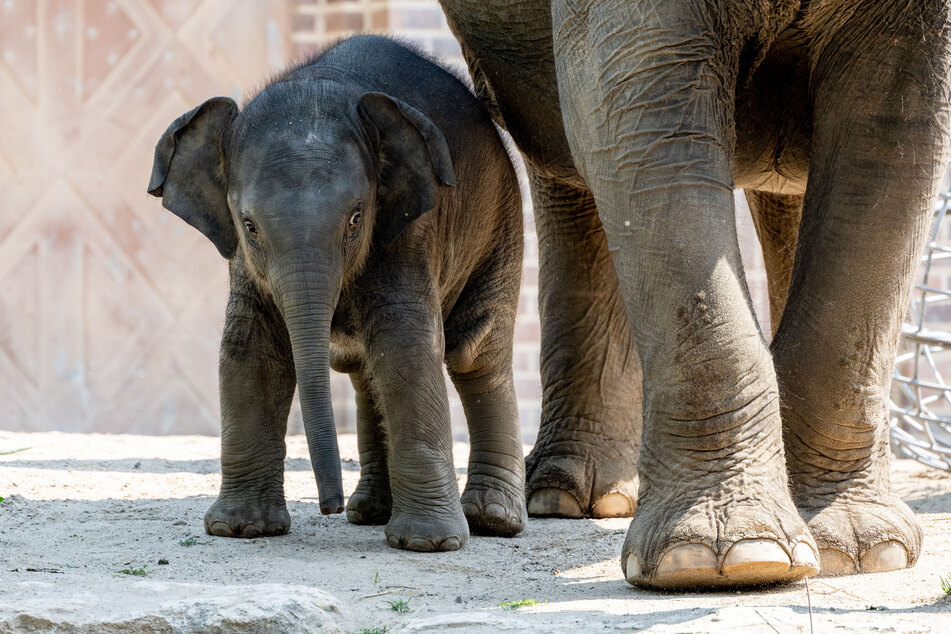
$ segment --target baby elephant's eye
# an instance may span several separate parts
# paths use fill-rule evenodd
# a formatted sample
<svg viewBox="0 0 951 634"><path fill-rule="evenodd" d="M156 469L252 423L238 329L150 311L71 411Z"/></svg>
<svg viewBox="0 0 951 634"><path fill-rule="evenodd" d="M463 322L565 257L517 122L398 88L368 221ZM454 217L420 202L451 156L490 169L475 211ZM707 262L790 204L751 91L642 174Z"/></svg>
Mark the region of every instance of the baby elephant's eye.
<svg viewBox="0 0 951 634"><path fill-rule="evenodd" d="M349 227L353 228L358 225L361 219L362 215L361 211L358 210L353 212L349 220Z"/></svg>
<svg viewBox="0 0 951 634"><path fill-rule="evenodd" d="M256 234L256 228L254 224L250 221L245 219L244 224L245 228L248 233L252 234Z"/></svg>

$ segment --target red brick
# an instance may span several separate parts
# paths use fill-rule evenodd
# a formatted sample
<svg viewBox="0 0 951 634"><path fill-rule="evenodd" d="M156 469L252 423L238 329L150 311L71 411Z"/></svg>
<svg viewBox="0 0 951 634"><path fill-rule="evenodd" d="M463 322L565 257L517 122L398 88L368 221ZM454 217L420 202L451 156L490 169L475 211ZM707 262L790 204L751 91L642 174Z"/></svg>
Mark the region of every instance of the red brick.
<svg viewBox="0 0 951 634"><path fill-rule="evenodd" d="M516 321L515 334L515 341L520 342L527 342L540 341L540 325L537 321L521 320Z"/></svg>
<svg viewBox="0 0 951 634"><path fill-rule="evenodd" d="M296 33L305 32L312 32L314 29L316 16L312 14L302 14L298 13L293 15L292 22L292 31Z"/></svg>
<svg viewBox="0 0 951 634"><path fill-rule="evenodd" d="M393 29L398 28L434 29L443 27L443 13L438 9L425 9L395 8L390 11L390 25Z"/></svg>
<svg viewBox="0 0 951 634"><path fill-rule="evenodd" d="M371 27L375 29L384 29L390 26L390 20L389 22L390 13L386 10L377 10L372 13L371 18Z"/></svg>
<svg viewBox="0 0 951 634"><path fill-rule="evenodd" d="M537 376L530 378L516 378L514 382L515 383L516 393L520 398L533 399L541 399L542 392L541 387L540 380Z"/></svg>
<svg viewBox="0 0 951 634"><path fill-rule="evenodd" d="M539 351L537 348L530 350L516 350L513 355L513 371L518 375L524 373L537 372L539 364Z"/></svg>
<svg viewBox="0 0 951 634"><path fill-rule="evenodd" d="M350 31L361 30L364 26L364 15L357 13L340 13L336 14L330 14L325 17L325 27L328 32Z"/></svg>

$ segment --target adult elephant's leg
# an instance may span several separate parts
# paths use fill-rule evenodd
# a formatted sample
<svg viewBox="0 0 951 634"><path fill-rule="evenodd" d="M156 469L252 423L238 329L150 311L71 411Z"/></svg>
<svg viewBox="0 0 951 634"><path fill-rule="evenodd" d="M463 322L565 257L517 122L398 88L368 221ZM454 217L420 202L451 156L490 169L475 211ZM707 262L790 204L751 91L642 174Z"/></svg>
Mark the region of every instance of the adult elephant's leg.
<svg viewBox="0 0 951 634"><path fill-rule="evenodd" d="M222 485L218 498L204 516L205 529L210 534L232 537L253 537L288 533L290 524L283 491L286 423L296 383L294 365L287 331L273 301L261 293L236 258L231 264L231 291L221 346L219 370L222 425L221 454Z"/></svg>
<svg viewBox="0 0 951 634"><path fill-rule="evenodd" d="M394 548L419 551L440 551L457 550L467 543L469 531L462 509L453 465L451 429L447 391L442 369L444 354L444 336L438 299L394 295L404 288L414 288L426 274L420 273L410 283L400 279L385 280L387 287L366 293L367 308L366 343L368 369L378 395L387 433L387 460L393 511L385 529L387 541Z"/></svg>
<svg viewBox="0 0 951 634"><path fill-rule="evenodd" d="M354 492L349 499L346 510L348 521L355 524L385 524L390 518L392 505L386 453L386 438L382 414L363 372L355 372L350 374L356 397L357 415L357 437L361 472L360 479Z"/></svg>
<svg viewBox="0 0 951 634"><path fill-rule="evenodd" d="M818 27L812 57L815 120L812 163L788 304L772 346L781 386L786 445L793 495L819 545L822 571L829 574L883 571L913 565L918 557L922 534L914 514L889 488L887 396L903 315L944 165L950 127L947 105L950 86L948 2L921 2L901 13L887 14L873 6L844 18L830 6L826 15L818 7L809 20Z"/></svg>
<svg viewBox="0 0 951 634"><path fill-rule="evenodd" d="M644 373L644 422L640 464L639 505L622 553L622 565L629 582L660 587L694 587L774 582L802 577L818 569L814 544L790 497L786 480L777 389L771 357L753 316L742 273L733 215L731 166L733 90L744 33L727 33L731 21L748 23L752 31L774 16L710 16L711 3L678 1L662 3L611 2L576 4L560 0L554 6L555 54L563 114L575 161L591 188L609 239Z"/></svg>
<svg viewBox="0 0 951 634"><path fill-rule="evenodd" d="M776 194L771 192L748 190L746 196L764 257L769 297L771 331L774 335L781 320L788 294L795 254L800 221L802 213L803 196Z"/></svg>
<svg viewBox="0 0 951 634"><path fill-rule="evenodd" d="M556 181L529 167L531 188L539 247L539 308L541 323L541 372L543 388L542 418L536 444L526 460L528 513L541 516L580 517L632 516L637 505L637 461L640 443L640 367L606 239L590 192Z"/></svg>

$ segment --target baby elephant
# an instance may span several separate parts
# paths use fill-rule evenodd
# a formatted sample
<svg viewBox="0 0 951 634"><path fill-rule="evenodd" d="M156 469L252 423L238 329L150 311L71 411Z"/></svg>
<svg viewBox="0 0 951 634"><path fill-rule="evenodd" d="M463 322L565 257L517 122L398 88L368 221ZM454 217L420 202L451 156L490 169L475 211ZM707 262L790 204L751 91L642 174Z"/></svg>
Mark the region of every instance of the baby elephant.
<svg viewBox="0 0 951 634"><path fill-rule="evenodd" d="M204 518L209 534L248 537L287 533L290 523L283 492L286 421L296 385L323 514L343 512L343 491L329 386L329 368L349 374L356 392L361 479L346 508L349 521L359 524L383 524L389 545L423 552L461 549L472 532L510 537L525 527L524 467L511 365L513 333L522 254L522 218L517 178L505 149L486 111L458 79L400 44L378 36L350 38L273 80L239 112L233 100L216 96L172 122L156 146L149 193L161 197L165 207L203 233L230 262L230 294L220 355L220 393L222 417L222 490ZM460 501L453 463L449 409L442 365L444 361L464 406L471 438L468 480Z"/></svg>

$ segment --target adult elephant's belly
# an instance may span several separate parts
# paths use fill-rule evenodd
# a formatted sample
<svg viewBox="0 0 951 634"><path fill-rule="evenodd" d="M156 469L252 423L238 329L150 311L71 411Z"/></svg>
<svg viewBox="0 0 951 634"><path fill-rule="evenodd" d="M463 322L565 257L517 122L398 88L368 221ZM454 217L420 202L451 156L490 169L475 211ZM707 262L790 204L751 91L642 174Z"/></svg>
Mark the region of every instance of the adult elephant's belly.
<svg viewBox="0 0 951 634"><path fill-rule="evenodd" d="M733 160L734 186L739 189L761 191L776 194L801 196L805 193L811 152L811 137L808 123L782 111L758 110L755 116L743 116L751 113L738 113L736 125L736 142Z"/></svg>
<svg viewBox="0 0 951 634"><path fill-rule="evenodd" d="M507 130L520 150L534 167L554 177L570 181L580 178L573 162L564 129L558 95L551 31L550 9L546 0L516 0L504 3L488 3L483 0L441 0L450 27L460 43L474 81L476 94L482 99L499 124Z"/></svg>
<svg viewBox="0 0 951 634"><path fill-rule="evenodd" d="M812 150L812 129L813 113L808 91L808 62L796 30L790 27L771 48L748 82L743 82L737 90L735 114L734 187L785 195L804 195Z"/></svg>

